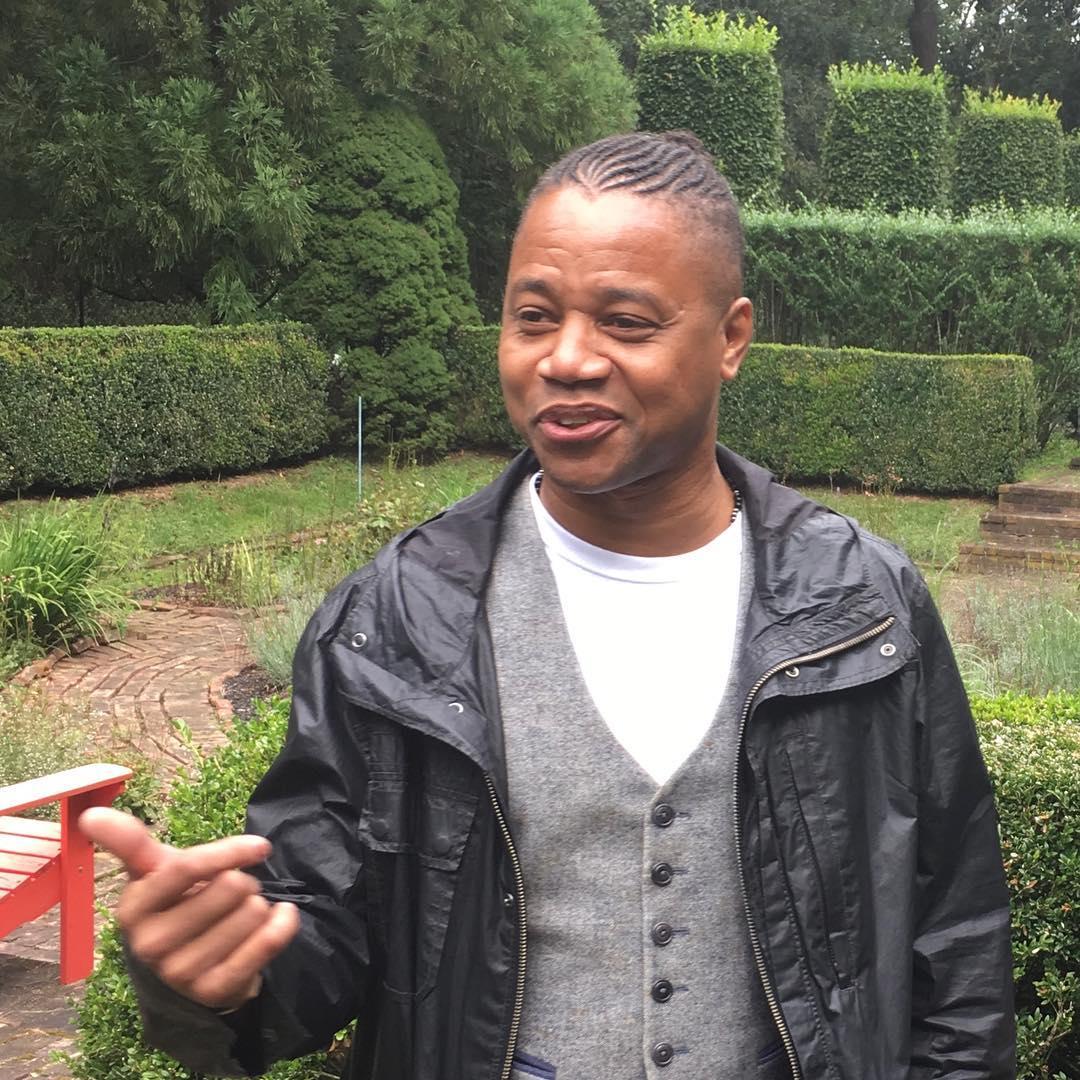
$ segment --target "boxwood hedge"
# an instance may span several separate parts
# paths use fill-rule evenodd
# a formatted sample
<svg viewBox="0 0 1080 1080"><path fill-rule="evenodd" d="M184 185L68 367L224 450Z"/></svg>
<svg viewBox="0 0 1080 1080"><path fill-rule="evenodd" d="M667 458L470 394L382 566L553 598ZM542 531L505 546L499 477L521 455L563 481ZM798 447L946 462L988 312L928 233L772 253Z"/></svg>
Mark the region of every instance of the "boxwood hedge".
<svg viewBox="0 0 1080 1080"><path fill-rule="evenodd" d="M956 212L965 213L974 206L1003 204L1015 208L1031 205L1062 205L1064 197L1064 138L1058 114L1060 104L1050 99L1023 99L1004 95L997 91L983 97L968 87L957 130L953 184L953 201Z"/></svg>
<svg viewBox="0 0 1080 1080"><path fill-rule="evenodd" d="M826 117L821 153L826 202L834 206L850 209L876 207L889 212L910 208L924 209L945 207L946 164L949 134L944 76L939 69L927 76L914 63L910 69L887 69L872 64L854 65L843 63L829 69L828 78L832 95Z"/></svg>
<svg viewBox="0 0 1080 1080"><path fill-rule="evenodd" d="M730 19L722 12L704 16L686 6L668 7L657 31L642 40L635 78L640 109L639 126L644 130L690 129L703 141L741 201L773 202L778 191L782 163L783 119L781 81L773 54L778 32L761 20Z"/></svg>
<svg viewBox="0 0 1080 1080"><path fill-rule="evenodd" d="M971 701L996 796L1011 899L1019 1045L1018 1080L1031 1080L1080 1075L1080 920L1075 916L1080 889L1080 696L1059 694L1040 699L1012 695ZM285 700L260 708L251 721L233 726L227 743L206 760L199 778L175 784L166 817L166 839L181 846L206 841L242 829L245 801L284 740L288 708ZM138 1012L114 926L105 931L101 959L78 1006L79 1053L67 1061L75 1080L199 1080L164 1054L149 1050L142 1041ZM327 1080L341 1071L338 1055L331 1052L276 1065L266 1074L271 1080Z"/></svg>
<svg viewBox="0 0 1080 1080"><path fill-rule="evenodd" d="M988 492L1016 477L1034 444L1035 398L1031 360L1016 356L931 356L755 343L738 377L722 392L718 435L722 442L787 479L804 481L828 478L858 482L873 488L934 492ZM497 370L498 326L459 330L450 346L450 365L458 375L457 434L461 446L514 448L520 444L502 409Z"/></svg>
<svg viewBox="0 0 1080 1080"><path fill-rule="evenodd" d="M49 488L102 489L176 476L202 476L298 458L323 448L327 433L328 357L306 330L292 323L208 328L177 326L0 330L0 493Z"/></svg>
<svg viewBox="0 0 1080 1080"><path fill-rule="evenodd" d="M1080 131L1074 131L1065 138L1065 200L1067 205L1074 208L1080 209Z"/></svg>
<svg viewBox="0 0 1080 1080"><path fill-rule="evenodd" d="M1041 446L1080 403L1080 291L1080 219L1063 211L986 212L961 220L916 212L894 216L861 211L810 210L746 213L743 218L747 237L747 293L755 302L758 337L768 340L830 346L858 346L896 352L1016 354L1034 359L1039 395L1037 436Z"/></svg>

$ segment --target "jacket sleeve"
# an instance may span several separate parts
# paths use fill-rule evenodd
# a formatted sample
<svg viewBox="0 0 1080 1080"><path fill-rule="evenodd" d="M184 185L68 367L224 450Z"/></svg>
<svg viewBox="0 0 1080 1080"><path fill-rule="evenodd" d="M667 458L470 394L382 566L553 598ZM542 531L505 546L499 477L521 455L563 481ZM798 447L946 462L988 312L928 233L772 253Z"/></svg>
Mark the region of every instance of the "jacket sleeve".
<svg viewBox="0 0 1080 1080"><path fill-rule="evenodd" d="M300 930L288 947L264 969L263 989L256 1001L225 1017L177 995L129 957L148 1042L200 1073L256 1076L275 1061L327 1048L334 1035L360 1014L371 969L358 823L366 784L366 767L348 705L334 691L327 660L320 645L320 621L318 613L306 630L294 656L292 703L287 742L254 793L248 807L246 832L267 836L273 844L272 856L254 871L268 901L292 901L300 911Z"/></svg>
<svg viewBox="0 0 1080 1080"><path fill-rule="evenodd" d="M1015 1024L1010 946L1009 903L992 792L965 692L945 631L924 584L918 581L914 625L921 646L922 690L918 704L920 795L914 950L910 1080L1012 1080L1015 1076Z"/></svg>

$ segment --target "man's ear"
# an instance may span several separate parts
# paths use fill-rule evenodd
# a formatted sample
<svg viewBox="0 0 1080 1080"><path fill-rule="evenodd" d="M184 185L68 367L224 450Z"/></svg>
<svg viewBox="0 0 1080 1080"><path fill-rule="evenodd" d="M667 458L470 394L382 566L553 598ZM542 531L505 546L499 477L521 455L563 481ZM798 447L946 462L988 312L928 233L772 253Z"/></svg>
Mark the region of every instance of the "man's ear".
<svg viewBox="0 0 1080 1080"><path fill-rule="evenodd" d="M720 373L724 381L731 381L736 376L753 338L753 305L749 298L742 296L732 301L723 317L720 329L723 335Z"/></svg>

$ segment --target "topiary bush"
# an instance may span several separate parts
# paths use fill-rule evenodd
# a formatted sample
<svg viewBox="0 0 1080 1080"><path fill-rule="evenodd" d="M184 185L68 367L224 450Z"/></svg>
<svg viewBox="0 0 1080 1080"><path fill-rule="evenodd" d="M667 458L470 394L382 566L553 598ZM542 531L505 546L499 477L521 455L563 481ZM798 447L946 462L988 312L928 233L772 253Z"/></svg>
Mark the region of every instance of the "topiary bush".
<svg viewBox="0 0 1080 1080"><path fill-rule="evenodd" d="M1080 131L1074 131L1065 137L1065 176L1064 193L1066 205L1080 210Z"/></svg>
<svg viewBox="0 0 1080 1080"><path fill-rule="evenodd" d="M832 94L826 118L821 154L825 199L832 205L845 208L876 207L890 213L907 208L928 209L945 206L946 161L948 148L948 116L944 75L939 68L927 76L914 61L908 69L842 63L829 69L828 80Z"/></svg>
<svg viewBox="0 0 1080 1080"><path fill-rule="evenodd" d="M468 280L464 238L456 222L458 195L433 132L419 117L397 107L379 106L368 111L346 110L318 164L316 223L307 246L312 255L297 278L282 290L279 303L283 311L314 326L339 359L334 369L335 437L340 445L356 445L356 396L365 398L365 448L378 452L394 447L411 453L438 454L446 449L450 432L445 416L450 382L441 353L451 327L480 321Z"/></svg>
<svg viewBox="0 0 1080 1080"><path fill-rule="evenodd" d="M1077 916L1080 876L1080 694L1058 694L1037 698L1010 694L994 698L973 697L972 706L989 770L994 783L1011 903L1014 978L1017 992L1018 1076L1021 1080L1050 1080L1080 1076L1080 920Z"/></svg>
<svg viewBox="0 0 1080 1080"><path fill-rule="evenodd" d="M183 847L243 831L247 800L284 743L290 704L284 698L267 702L257 702L253 719L231 726L226 744L203 759L199 775L192 779L180 778L173 784L166 813L163 840ZM168 1055L146 1047L135 995L125 970L120 935L112 919L100 937L101 958L86 983L85 995L75 1008L79 1051L65 1060L76 1080L200 1080L200 1075L189 1072ZM328 1053L274 1065L265 1075L272 1080L329 1080L340 1075L340 1066Z"/></svg>
<svg viewBox="0 0 1080 1080"><path fill-rule="evenodd" d="M777 196L782 165L783 121L781 82L773 53L779 35L762 19L729 18L723 11L704 16L687 5L667 8L656 31L642 40L635 77L640 110L639 125L643 130L689 129L695 133L714 156L719 170L728 178L737 197L744 202L771 203Z"/></svg>
<svg viewBox="0 0 1080 1080"><path fill-rule="evenodd" d="M1060 103L1047 97L1026 99L1005 95L996 90L984 96L969 88L965 92L956 139L953 184L953 206L961 215L976 206L1001 204L1014 208L1029 206L1060 206L1064 199L1064 139L1059 117Z"/></svg>
<svg viewBox="0 0 1080 1080"><path fill-rule="evenodd" d="M1034 444L1035 392L1031 360L1016 356L936 356L754 343L737 378L721 392L718 436L721 442L788 479L804 481L827 479L853 481L874 489L934 492L992 493L998 484L1016 479ZM452 367L462 373L457 404L461 444L472 447L516 448L522 443L505 418L497 371L498 326L467 329L454 336Z"/></svg>
<svg viewBox="0 0 1080 1080"><path fill-rule="evenodd" d="M808 210L744 214L747 243L747 294L755 302L757 334L766 340L830 346L858 346L898 352L1014 354L1033 358L1039 394L1037 440L1042 447L1080 401L1080 339L1073 330L1080 322L1080 220L1063 212L983 213L958 221L932 214L883 215L879 213Z"/></svg>
<svg viewBox="0 0 1080 1080"><path fill-rule="evenodd" d="M205 476L302 458L326 446L328 358L310 334L299 326L263 324L210 328L183 326L111 328L0 330L0 495L24 490L58 488L95 490L175 477Z"/></svg>

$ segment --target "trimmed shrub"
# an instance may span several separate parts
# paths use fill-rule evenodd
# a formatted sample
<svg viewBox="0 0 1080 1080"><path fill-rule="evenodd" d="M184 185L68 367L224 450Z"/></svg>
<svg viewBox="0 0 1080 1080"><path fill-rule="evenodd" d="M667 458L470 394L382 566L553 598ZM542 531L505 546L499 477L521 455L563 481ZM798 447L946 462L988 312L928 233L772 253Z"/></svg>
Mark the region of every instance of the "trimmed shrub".
<svg viewBox="0 0 1080 1080"><path fill-rule="evenodd" d="M0 339L0 495L21 490L57 488L103 489L177 476L204 476L301 458L324 447L327 436L328 357L304 329L288 323L210 328L179 326L116 328L1 330Z"/></svg>
<svg viewBox="0 0 1080 1080"><path fill-rule="evenodd" d="M1080 920L1077 916L1080 877L1080 694L1058 694L1040 698L1010 695L994 698L972 698L972 706L995 791L1011 900L1013 959L1017 998L1018 1080L1044 1080L1080 1076Z"/></svg>
<svg viewBox="0 0 1080 1080"><path fill-rule="evenodd" d="M447 362L454 380L454 411L455 445L475 449L518 449L523 445L520 437L511 425L506 413L499 379L497 354L501 327L496 325L459 328L452 336L447 350Z"/></svg>
<svg viewBox="0 0 1080 1080"><path fill-rule="evenodd" d="M1074 131L1065 137L1065 201L1068 206L1075 208L1080 208L1080 131Z"/></svg>
<svg viewBox="0 0 1080 1080"><path fill-rule="evenodd" d="M742 16L730 19L723 11L703 16L688 6L668 7L657 31L643 39L635 76L640 109L639 126L644 130L690 129L702 140L741 201L771 203L777 196L782 164L783 128L782 89L773 53L778 37L777 30L759 18L750 23Z"/></svg>
<svg viewBox="0 0 1080 1080"><path fill-rule="evenodd" d="M335 368L334 405L340 421L334 435L340 445L356 445L356 396L365 398L365 448L378 452L394 447L407 452L438 454L446 449L450 428L444 416L451 383L441 353L451 327L480 321L468 280L464 237L456 222L458 195L433 132L420 118L399 108L381 107L365 112L353 108L344 115L318 165L316 224L307 246L312 256L297 279L281 291L280 305L289 316L313 325L341 360Z"/></svg>
<svg viewBox="0 0 1080 1080"><path fill-rule="evenodd" d="M1000 483L1014 481L1034 442L1035 394L1031 360L1016 356L933 356L755 343L738 376L721 394L718 438L733 449L790 480L849 480L880 490L989 493ZM521 443L504 417L497 373L498 326L461 331L455 338L453 367L462 373L459 433L463 445L515 447Z"/></svg>
<svg viewBox="0 0 1080 1080"><path fill-rule="evenodd" d="M826 202L848 209L876 207L890 213L909 208L928 209L944 206L948 136L948 117L944 75L939 68L927 76L914 62L909 69L889 69L870 64L842 64L829 68L828 80L833 94L826 117L821 153Z"/></svg>
<svg viewBox="0 0 1080 1080"><path fill-rule="evenodd" d="M1001 204L1012 208L1062 205L1064 197L1064 139L1059 117L1060 103L1047 97L1026 99L1005 95L996 90L985 97L968 87L956 137L953 200L955 210L962 215L974 207Z"/></svg>
<svg viewBox="0 0 1080 1080"><path fill-rule="evenodd" d="M853 481L875 490L993 493L998 484L1015 480L1034 443L1034 384L1031 360L1012 356L932 356L761 344L752 348L738 377L721 391L719 430L721 441L785 479L804 481L826 479Z"/></svg>
<svg viewBox="0 0 1080 1080"><path fill-rule="evenodd" d="M747 293L755 302L758 336L768 340L830 346L858 346L896 352L1011 354L1033 358L1039 394L1037 436L1040 447L1080 401L1080 339L1074 329L1080 322L1080 221L1061 212L983 213L958 222L931 214L884 215L867 212L812 210L744 214L747 241Z"/></svg>

